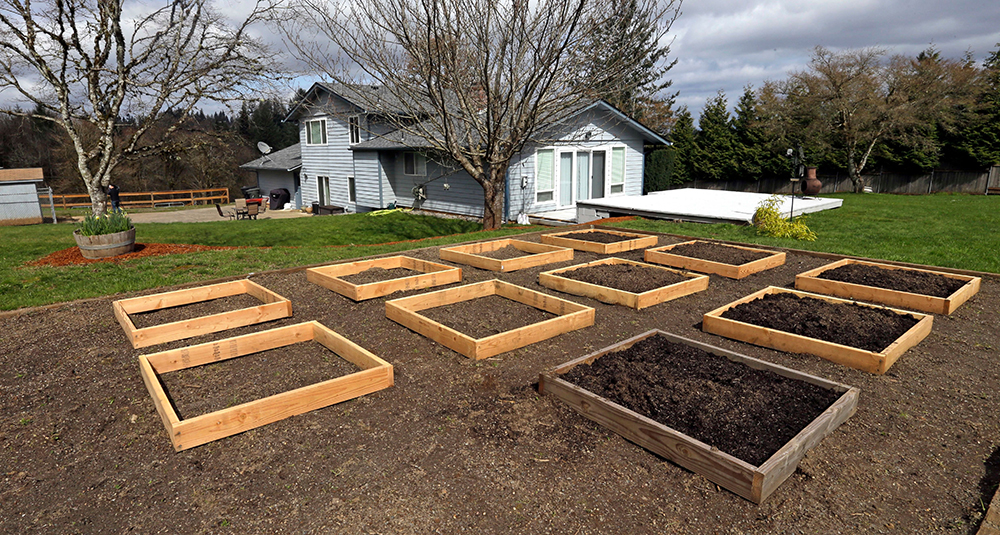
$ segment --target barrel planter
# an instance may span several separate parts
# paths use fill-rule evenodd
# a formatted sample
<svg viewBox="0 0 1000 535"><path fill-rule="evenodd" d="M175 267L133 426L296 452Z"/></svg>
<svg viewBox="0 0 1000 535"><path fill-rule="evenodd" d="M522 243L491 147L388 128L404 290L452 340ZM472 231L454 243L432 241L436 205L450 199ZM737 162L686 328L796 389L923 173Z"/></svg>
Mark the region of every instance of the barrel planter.
<svg viewBox="0 0 1000 535"><path fill-rule="evenodd" d="M133 251L135 246L135 227L125 231L108 234L89 236L82 235L79 230L74 230L74 238L84 258L89 259L100 259L125 254Z"/></svg>

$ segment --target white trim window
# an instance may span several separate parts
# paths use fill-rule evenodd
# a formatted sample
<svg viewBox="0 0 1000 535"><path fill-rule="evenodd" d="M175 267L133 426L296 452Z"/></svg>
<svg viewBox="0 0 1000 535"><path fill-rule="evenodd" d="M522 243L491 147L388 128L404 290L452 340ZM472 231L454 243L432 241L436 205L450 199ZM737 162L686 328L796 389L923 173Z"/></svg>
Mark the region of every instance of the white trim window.
<svg viewBox="0 0 1000 535"><path fill-rule="evenodd" d="M360 143L361 139L360 116L348 116L349 136L349 143L352 145Z"/></svg>
<svg viewBox="0 0 1000 535"><path fill-rule="evenodd" d="M610 180L609 195L624 194L625 174L625 167L626 147L613 147L611 150L611 159Z"/></svg>
<svg viewBox="0 0 1000 535"><path fill-rule="evenodd" d="M327 145L327 130L326 119L309 120L305 123L306 135L306 145Z"/></svg>
<svg viewBox="0 0 1000 535"><path fill-rule="evenodd" d="M554 155L555 151L552 149L540 149L536 151L536 202L540 203L553 201L555 197L554 162Z"/></svg>
<svg viewBox="0 0 1000 535"><path fill-rule="evenodd" d="M415 152L404 152L404 175L409 176L426 176L426 157L423 153Z"/></svg>

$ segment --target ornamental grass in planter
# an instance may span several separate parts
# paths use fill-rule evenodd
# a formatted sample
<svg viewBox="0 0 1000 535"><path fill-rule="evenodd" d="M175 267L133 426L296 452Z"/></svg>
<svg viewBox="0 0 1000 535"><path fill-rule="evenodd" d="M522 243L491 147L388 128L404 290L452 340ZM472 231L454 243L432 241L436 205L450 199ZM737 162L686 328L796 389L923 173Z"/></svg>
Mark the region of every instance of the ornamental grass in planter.
<svg viewBox="0 0 1000 535"><path fill-rule="evenodd" d="M91 259L100 259L128 253L134 251L135 241L135 229L129 217L124 212L114 212L97 216L89 213L80 225L74 232L74 238L84 258Z"/></svg>

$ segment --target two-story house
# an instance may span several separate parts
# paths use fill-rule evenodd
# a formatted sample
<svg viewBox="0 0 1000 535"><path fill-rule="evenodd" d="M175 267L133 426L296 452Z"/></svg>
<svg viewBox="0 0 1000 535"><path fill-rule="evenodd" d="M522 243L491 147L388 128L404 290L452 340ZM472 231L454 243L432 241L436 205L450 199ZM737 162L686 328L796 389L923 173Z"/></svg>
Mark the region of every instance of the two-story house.
<svg viewBox="0 0 1000 535"><path fill-rule="evenodd" d="M407 110L401 105L393 106L388 95L378 96L383 104L377 112L365 109L350 98L352 92L317 82L285 120L299 122L300 144L240 166L257 172L259 186L266 193L275 188L288 188L296 208L313 204L345 206L349 211L367 211L394 206L411 206L433 211L482 217L484 200L482 187L464 171L446 161L436 161L425 141L392 128L384 113L407 117ZM667 143L665 139L600 99L545 128L547 142L529 144L512 160L506 176L505 220L513 220L520 214L568 213L578 200L643 194L644 146Z"/></svg>

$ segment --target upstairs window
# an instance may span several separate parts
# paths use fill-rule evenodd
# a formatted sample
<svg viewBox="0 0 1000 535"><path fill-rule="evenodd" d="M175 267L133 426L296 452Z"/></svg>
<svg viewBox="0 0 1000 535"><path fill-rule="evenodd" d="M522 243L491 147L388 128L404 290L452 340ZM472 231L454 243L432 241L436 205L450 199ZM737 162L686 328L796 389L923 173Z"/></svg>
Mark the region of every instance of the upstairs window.
<svg viewBox="0 0 1000 535"><path fill-rule="evenodd" d="M307 145L323 145L327 144L327 138L326 119L319 119L306 122L306 141Z"/></svg>
<svg viewBox="0 0 1000 535"><path fill-rule="evenodd" d="M411 176L426 176L426 158L424 154L415 152L404 152L404 175Z"/></svg>
<svg viewBox="0 0 1000 535"><path fill-rule="evenodd" d="M352 116L348 118L350 145L356 144L361 142L360 116Z"/></svg>

